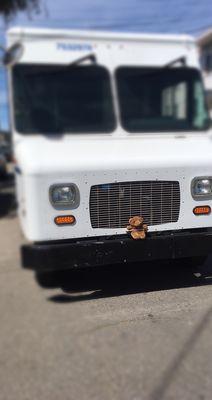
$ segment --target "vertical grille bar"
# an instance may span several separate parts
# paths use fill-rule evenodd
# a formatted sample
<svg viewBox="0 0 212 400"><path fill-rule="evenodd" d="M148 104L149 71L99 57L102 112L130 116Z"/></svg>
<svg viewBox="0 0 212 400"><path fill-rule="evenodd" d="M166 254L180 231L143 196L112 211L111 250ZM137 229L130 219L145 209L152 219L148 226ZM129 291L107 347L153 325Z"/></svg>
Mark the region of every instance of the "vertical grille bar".
<svg viewBox="0 0 212 400"><path fill-rule="evenodd" d="M128 223L130 217L137 215L143 216L144 220L149 226L174 222L178 221L180 209L180 191L179 182L175 181L137 181L133 182L122 182L92 186L90 194L90 214L91 224L93 228L124 228Z"/></svg>

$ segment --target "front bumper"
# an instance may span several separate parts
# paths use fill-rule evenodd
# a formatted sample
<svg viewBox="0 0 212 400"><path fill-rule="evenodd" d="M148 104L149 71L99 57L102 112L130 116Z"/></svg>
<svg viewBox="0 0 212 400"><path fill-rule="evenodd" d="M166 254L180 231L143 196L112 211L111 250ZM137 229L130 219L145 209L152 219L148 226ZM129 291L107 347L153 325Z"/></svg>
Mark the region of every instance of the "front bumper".
<svg viewBox="0 0 212 400"><path fill-rule="evenodd" d="M31 269L37 271L44 271L65 270L74 268L109 265L114 264L146 261L151 260L162 260L209 255L212 251L212 230L193 230L191 231L177 231L169 233L153 234L149 234L145 240L134 240L127 236L117 236L113 238L92 238L85 240L58 242L51 242L38 244L26 245L22 246L22 264L24 268Z"/></svg>

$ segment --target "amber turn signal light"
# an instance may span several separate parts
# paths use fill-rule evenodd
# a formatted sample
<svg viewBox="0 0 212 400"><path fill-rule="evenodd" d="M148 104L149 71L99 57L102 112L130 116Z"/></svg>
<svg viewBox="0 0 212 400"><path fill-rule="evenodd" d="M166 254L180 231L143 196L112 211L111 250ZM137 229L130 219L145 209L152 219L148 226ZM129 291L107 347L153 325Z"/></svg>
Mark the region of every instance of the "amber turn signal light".
<svg viewBox="0 0 212 400"><path fill-rule="evenodd" d="M209 215L211 212L211 207L209 206L198 206L193 209L193 213L196 215Z"/></svg>
<svg viewBox="0 0 212 400"><path fill-rule="evenodd" d="M68 216L57 216L54 220L55 224L59 226L64 225L73 225L76 221L75 217L72 215Z"/></svg>

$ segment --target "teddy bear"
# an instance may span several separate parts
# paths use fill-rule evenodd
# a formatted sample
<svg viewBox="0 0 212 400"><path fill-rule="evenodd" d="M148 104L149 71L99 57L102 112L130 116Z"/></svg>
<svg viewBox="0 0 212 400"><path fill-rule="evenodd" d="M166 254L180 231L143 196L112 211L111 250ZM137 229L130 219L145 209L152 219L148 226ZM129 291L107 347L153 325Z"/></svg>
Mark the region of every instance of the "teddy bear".
<svg viewBox="0 0 212 400"><path fill-rule="evenodd" d="M139 216L134 216L129 219L129 224L131 224L127 226L127 232L130 233L132 238L136 240L140 239L144 239L146 238L146 234L148 230L148 228L147 224L144 224L144 220L143 217Z"/></svg>

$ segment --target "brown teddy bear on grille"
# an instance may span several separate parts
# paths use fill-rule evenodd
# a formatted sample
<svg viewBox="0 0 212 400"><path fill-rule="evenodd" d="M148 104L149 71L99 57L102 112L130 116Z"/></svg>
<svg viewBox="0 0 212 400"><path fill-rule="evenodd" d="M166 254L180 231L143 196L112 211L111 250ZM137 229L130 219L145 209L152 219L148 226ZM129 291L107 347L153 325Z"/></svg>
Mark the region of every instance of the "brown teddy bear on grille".
<svg viewBox="0 0 212 400"><path fill-rule="evenodd" d="M147 224L144 224L144 220L143 217L139 216L135 216L129 219L129 224L131 224L127 226L127 232L131 234L132 238L136 240L140 239L144 239L146 238L146 234L148 230L148 228Z"/></svg>

